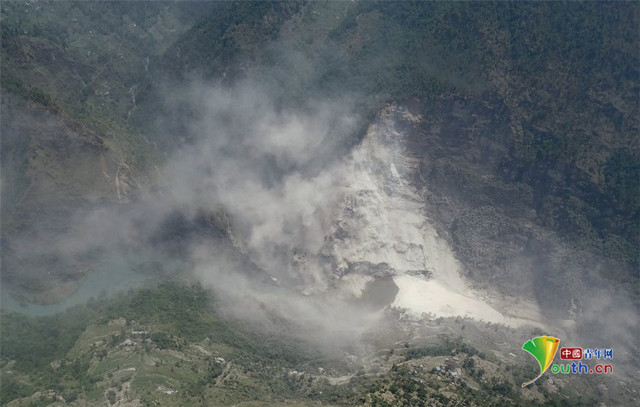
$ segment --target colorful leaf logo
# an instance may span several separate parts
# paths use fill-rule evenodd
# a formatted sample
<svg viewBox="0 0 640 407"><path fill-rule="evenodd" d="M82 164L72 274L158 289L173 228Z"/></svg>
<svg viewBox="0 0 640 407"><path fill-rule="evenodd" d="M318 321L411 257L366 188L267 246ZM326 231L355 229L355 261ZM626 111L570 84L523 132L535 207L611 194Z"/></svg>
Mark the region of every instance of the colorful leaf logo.
<svg viewBox="0 0 640 407"><path fill-rule="evenodd" d="M523 345L522 349L528 352L536 358L540 366L540 373L537 377L530 381L522 384L522 388L531 384L541 377L551 364L557 351L559 344L559 339L551 336L540 336L529 340Z"/></svg>

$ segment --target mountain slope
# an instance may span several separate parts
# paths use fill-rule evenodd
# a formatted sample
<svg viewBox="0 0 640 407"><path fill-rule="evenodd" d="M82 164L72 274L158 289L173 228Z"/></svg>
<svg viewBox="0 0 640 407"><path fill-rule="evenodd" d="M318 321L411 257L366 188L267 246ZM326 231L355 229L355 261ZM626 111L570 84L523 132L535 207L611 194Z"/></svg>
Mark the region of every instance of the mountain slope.
<svg viewBox="0 0 640 407"><path fill-rule="evenodd" d="M640 273L639 27L640 7L635 3L353 2L2 2L2 144L2 403L22 404L189 405L252 403L375 405L483 405L557 403L636 402L628 379L636 370ZM517 387L534 374L518 349L526 338L547 333L522 323L560 332L565 342L616 347L616 374L610 378L557 376L526 389ZM5 311L49 311L145 284L153 286L41 319ZM181 286L156 284L177 278L202 281L208 289Z"/></svg>

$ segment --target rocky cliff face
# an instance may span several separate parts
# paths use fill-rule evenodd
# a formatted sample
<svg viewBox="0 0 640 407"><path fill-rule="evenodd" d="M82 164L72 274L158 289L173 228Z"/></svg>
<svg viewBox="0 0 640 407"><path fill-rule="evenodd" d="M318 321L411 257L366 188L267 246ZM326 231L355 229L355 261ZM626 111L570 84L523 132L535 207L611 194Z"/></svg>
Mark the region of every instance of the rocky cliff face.
<svg viewBox="0 0 640 407"><path fill-rule="evenodd" d="M366 136L347 161L341 199L337 206L337 218L330 230L322 254L331 258L337 287L350 287L355 295L366 295L368 285L353 285L354 281L376 281L390 276L398 294L388 302L392 305L408 309L419 314L428 313L437 316L467 316L487 321L518 325L529 319L542 322L536 306L529 301L529 310L523 312L524 307L502 314L496 310L497 300L492 306L486 295L471 288L473 281L465 281L462 275L464 269L450 243L435 230L439 220L434 219L423 196L429 192L420 178L421 161L418 152L410 148L410 134L403 126L419 126L423 121L422 116L408 107L392 104L384 108L375 122L370 126ZM506 293L506 302L515 303L514 293Z"/></svg>

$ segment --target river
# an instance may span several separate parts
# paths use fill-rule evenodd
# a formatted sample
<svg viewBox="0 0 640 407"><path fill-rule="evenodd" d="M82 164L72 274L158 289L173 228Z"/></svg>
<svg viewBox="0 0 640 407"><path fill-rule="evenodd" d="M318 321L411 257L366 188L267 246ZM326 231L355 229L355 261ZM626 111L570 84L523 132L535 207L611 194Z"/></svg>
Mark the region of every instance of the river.
<svg viewBox="0 0 640 407"><path fill-rule="evenodd" d="M137 288L158 279L158 275L148 272L140 272L132 269L130 259L123 257L118 257L100 265L84 279L78 288L70 295L57 303L44 305L40 304L22 303L13 298L3 286L1 290L0 301L0 310L21 312L33 316L49 315L62 312L73 306L85 304L92 299L107 298L117 293L133 288Z"/></svg>

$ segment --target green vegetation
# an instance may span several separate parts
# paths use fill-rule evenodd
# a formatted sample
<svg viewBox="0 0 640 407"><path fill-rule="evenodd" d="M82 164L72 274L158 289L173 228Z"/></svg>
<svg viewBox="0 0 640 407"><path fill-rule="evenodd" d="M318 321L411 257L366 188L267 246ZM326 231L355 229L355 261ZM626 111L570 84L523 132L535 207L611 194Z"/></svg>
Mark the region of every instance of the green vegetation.
<svg viewBox="0 0 640 407"><path fill-rule="evenodd" d="M304 405L315 402L336 405L388 405L395 406L460 403L467 405L538 405L519 390L520 380L536 374L532 366L503 364L468 345L463 339L440 336L436 346L402 347L386 353L384 365L375 375L359 368L346 368L343 361L320 354L293 338L247 329L237 322L226 320L217 312L215 298L200 286L172 282L124 294L111 300L93 301L89 306L76 308L55 316L34 318L15 313L1 315L3 342L0 370L1 379L0 400L4 405L21 399L23 403L48 403L60 396L73 405L104 403L114 404L119 400L139 400L145 405L232 405L242 401L289 402ZM560 394L540 388L546 403L559 403ZM330 377L345 375L348 379L331 385Z"/></svg>
<svg viewBox="0 0 640 407"><path fill-rule="evenodd" d="M1 320L3 336L0 400L4 403L29 396L38 391L53 390L69 401L69 397L95 401L103 397L114 398L107 389L129 381L134 395L149 400L157 400L157 386L178 390L182 401L190 405L202 397L219 397L223 400L248 400L274 396L296 398L300 393L298 378L287 374L289 370L305 368L316 371L320 354L311 353L301 344L287 343L283 337L276 337L259 332L247 332L242 326L224 321L216 311L214 298L200 286L189 286L178 283L163 283L156 287L144 289L106 301L94 301L85 307L77 307L63 314L34 318L15 313L3 314ZM218 393L212 387L223 372L225 384ZM149 367L149 360L155 360Z"/></svg>
<svg viewBox="0 0 640 407"><path fill-rule="evenodd" d="M2 38L0 52L2 100L2 173L12 181L3 183L2 200L3 283L22 300L40 302L42 297L55 301L73 289L73 283L84 276L79 269L51 258L44 260L38 256L16 260L12 242L42 234L42 227L59 232L71 223L70 209L119 199L113 188L113 179L122 165L127 167L134 186L146 187L150 171L167 156L143 135L148 127L136 127L129 118L137 111L136 96L151 78L149 72L165 49L212 7L212 2L30 2L7 1L0 4ZM39 281L44 263L51 276L46 283ZM47 222L35 221L36 214L47 213Z"/></svg>
<svg viewBox="0 0 640 407"><path fill-rule="evenodd" d="M462 353L471 356L477 355L483 359L487 359L487 356L465 342L462 337L455 338L455 339L442 335L437 345L422 347L415 347L408 350L405 355L405 360L418 359L427 356L440 356L453 355L457 353Z"/></svg>
<svg viewBox="0 0 640 407"><path fill-rule="evenodd" d="M197 23L175 44L171 46L163 56L162 67L175 77L182 78L197 71L203 75L209 76L218 75L230 68L234 69L236 64L242 59L258 61L267 43L277 38L281 24L300 9L302 1L264 1L262 2L219 2L208 16ZM238 71L230 74L237 75Z"/></svg>
<svg viewBox="0 0 640 407"><path fill-rule="evenodd" d="M507 364L503 366L500 362L487 360L486 356L465 344L460 338L455 340L447 340L448 345L441 348L424 348L408 349L406 358L408 362L393 365L389 372L383 376L370 382L363 386L364 391L358 398L358 404L369 406L447 405L494 406L526 405L530 406L553 405L564 405L569 406L590 405L595 402L587 397L574 397L567 399L559 393L550 393L540 382L536 386L544 396L544 400L530 398L519 387L522 377L529 378L536 375L536 369L531 366L524 366ZM426 365L433 365L433 360L439 361L438 369L427 369ZM486 374L484 369L491 370L492 374ZM464 360L460 365L459 360Z"/></svg>
<svg viewBox="0 0 640 407"><path fill-rule="evenodd" d="M39 369L47 365L57 358L64 356L72 347L80 335L85 330L86 325L95 314L92 310L85 308L74 308L63 314L51 316L35 318L16 313L2 313L1 324L3 334L2 343L2 354L3 360L14 360L21 369L27 372Z"/></svg>
<svg viewBox="0 0 640 407"><path fill-rule="evenodd" d="M200 287L193 288L167 283L153 289L143 289L134 296L122 299L116 304L109 305L103 312L103 321L122 317L128 320L133 320L144 325L150 324L166 326L172 334L178 333L191 341L201 341L218 327L220 323L214 316L211 294ZM166 340L167 332L159 332L158 334ZM211 315L205 312L211 310Z"/></svg>
<svg viewBox="0 0 640 407"><path fill-rule="evenodd" d="M158 56L206 10L212 8L209 2L178 3L174 2L133 3L123 2L79 2L39 3L7 1L2 3L1 11L2 25L2 89L42 106L54 109L71 121L78 122L106 140L107 144L126 162L139 171L161 158L141 136L141 130L129 124L130 115L136 110L135 96L149 80L149 65L156 63Z"/></svg>

